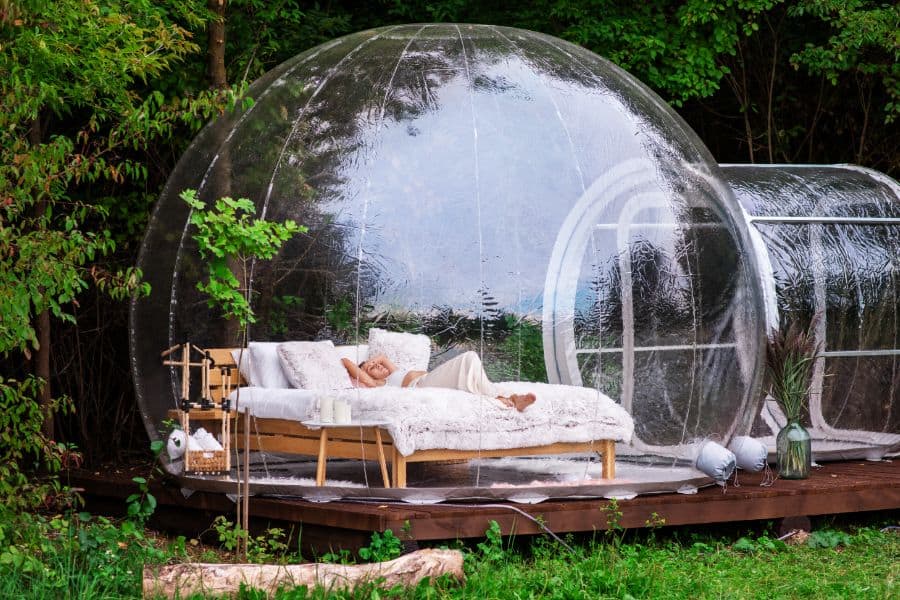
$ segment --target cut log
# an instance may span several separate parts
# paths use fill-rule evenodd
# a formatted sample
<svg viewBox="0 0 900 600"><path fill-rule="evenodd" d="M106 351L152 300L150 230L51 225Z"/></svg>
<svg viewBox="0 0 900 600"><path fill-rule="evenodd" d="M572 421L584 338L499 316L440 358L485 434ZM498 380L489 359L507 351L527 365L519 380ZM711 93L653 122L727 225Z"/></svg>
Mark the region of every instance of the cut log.
<svg viewBox="0 0 900 600"><path fill-rule="evenodd" d="M290 588L304 585L311 589L316 586L328 589L352 588L365 583L374 583L387 589L397 585L414 586L423 579L448 575L460 582L464 580L462 553L456 550L424 549L385 562L357 565L345 565L318 563L294 565L218 564L191 563L149 566L143 570L143 593L145 598L167 598L186 597L196 594L237 595L241 585L261 590L271 595L280 587Z"/></svg>

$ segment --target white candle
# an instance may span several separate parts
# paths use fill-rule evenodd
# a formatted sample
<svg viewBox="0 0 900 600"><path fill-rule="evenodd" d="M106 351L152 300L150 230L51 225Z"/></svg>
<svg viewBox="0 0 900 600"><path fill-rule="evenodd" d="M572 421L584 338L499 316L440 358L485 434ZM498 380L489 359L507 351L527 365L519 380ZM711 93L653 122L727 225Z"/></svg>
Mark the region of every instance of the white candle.
<svg viewBox="0 0 900 600"><path fill-rule="evenodd" d="M334 401L334 412L335 422L338 424L349 424L351 421L351 408L349 403L341 400Z"/></svg>
<svg viewBox="0 0 900 600"><path fill-rule="evenodd" d="M335 411L335 402L333 397L329 396L322 396L320 399L320 415L319 420L324 423L329 423L334 421Z"/></svg>

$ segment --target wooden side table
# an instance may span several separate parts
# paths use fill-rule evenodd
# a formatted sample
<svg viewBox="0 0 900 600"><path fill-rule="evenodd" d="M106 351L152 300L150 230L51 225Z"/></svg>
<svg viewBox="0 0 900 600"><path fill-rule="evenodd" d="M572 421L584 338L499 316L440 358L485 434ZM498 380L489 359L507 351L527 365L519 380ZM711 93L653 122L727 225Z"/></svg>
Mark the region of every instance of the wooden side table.
<svg viewBox="0 0 900 600"><path fill-rule="evenodd" d="M332 430L349 429L371 429L375 438L379 464L385 488L390 488L390 480L387 469L381 430L389 425L388 421L356 420L346 423L340 424L332 422L323 422L315 420L301 421L307 428L320 431L316 476L316 485L322 487L325 483L327 460L328 456L329 436L328 432Z"/></svg>

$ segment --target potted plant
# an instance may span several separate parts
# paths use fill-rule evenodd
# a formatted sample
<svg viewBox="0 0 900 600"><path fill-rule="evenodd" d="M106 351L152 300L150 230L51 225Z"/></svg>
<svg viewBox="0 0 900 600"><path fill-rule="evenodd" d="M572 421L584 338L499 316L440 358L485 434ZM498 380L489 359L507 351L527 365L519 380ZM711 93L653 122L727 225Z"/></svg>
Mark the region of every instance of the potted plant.
<svg viewBox="0 0 900 600"><path fill-rule="evenodd" d="M778 434L776 440L776 455L779 476L786 479L806 479L809 475L811 464L811 445L809 433L800 423L801 418L807 410L813 365L820 354L821 344L816 340L814 329L819 317L814 317L806 329L794 320L787 328L781 328L772 334L766 352L766 360L772 396L782 409L788 422Z"/></svg>

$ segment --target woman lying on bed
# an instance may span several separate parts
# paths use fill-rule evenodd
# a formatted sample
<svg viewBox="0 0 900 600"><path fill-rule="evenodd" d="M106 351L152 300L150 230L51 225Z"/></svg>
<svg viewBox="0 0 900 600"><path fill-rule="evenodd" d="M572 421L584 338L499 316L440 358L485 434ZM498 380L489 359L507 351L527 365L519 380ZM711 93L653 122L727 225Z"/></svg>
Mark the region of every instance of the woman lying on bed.
<svg viewBox="0 0 900 600"><path fill-rule="evenodd" d="M485 373L480 359L477 353L469 351L447 361L430 372L398 369L385 355L378 355L357 365L347 358L341 360L355 384L360 387L378 387L383 386L406 387L436 387L456 389L479 395L496 397L505 406L522 411L535 402L535 394L515 394L507 396L501 395Z"/></svg>

